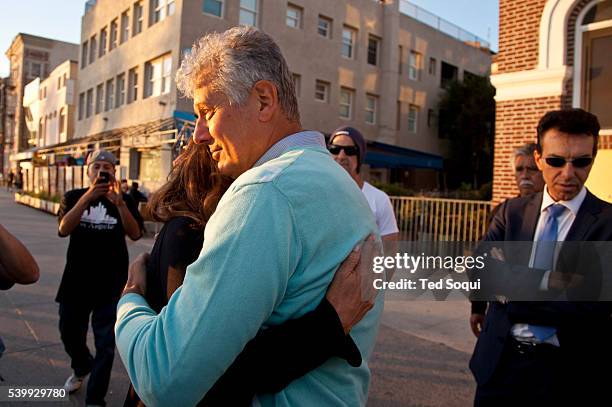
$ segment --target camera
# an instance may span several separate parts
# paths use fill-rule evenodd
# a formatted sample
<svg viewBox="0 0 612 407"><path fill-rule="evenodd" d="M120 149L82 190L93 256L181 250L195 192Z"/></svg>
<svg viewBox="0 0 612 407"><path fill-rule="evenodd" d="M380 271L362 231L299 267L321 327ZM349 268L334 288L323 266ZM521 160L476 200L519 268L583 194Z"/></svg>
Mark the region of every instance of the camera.
<svg viewBox="0 0 612 407"><path fill-rule="evenodd" d="M98 177L98 181L97 179L96 184L110 183L110 173L105 171L100 171Z"/></svg>

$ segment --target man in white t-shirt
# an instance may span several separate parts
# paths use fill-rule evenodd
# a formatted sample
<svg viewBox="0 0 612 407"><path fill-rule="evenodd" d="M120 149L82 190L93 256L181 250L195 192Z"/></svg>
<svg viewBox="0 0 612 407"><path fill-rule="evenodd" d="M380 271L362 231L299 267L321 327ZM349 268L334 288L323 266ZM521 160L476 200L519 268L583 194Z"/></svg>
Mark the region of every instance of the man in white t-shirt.
<svg viewBox="0 0 612 407"><path fill-rule="evenodd" d="M360 187L367 200L372 211L374 213L379 232L383 240L397 240L399 233L396 220L390 200L386 193L376 188L361 178L360 171L361 164L366 155L366 144L364 139L359 131L351 127L343 126L334 131L330 136L328 148L334 159L338 163L344 168Z"/></svg>

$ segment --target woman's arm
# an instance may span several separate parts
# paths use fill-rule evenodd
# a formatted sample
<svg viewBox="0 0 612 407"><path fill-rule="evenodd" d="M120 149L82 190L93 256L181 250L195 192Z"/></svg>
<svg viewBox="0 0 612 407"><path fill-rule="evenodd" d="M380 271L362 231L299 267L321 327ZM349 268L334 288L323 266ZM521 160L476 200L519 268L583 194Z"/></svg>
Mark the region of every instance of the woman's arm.
<svg viewBox="0 0 612 407"><path fill-rule="evenodd" d="M251 340L224 374L207 393L199 405L203 406L240 405L249 406L256 393L274 393L282 390L294 380L315 369L332 357L344 358L351 366L358 367L362 362L359 350L348 333L353 326L373 307L375 294L370 298L361 298L361 276L356 269L360 258L359 251L353 251L338 269L325 297L316 309L296 319L287 321L281 325L264 330Z"/></svg>

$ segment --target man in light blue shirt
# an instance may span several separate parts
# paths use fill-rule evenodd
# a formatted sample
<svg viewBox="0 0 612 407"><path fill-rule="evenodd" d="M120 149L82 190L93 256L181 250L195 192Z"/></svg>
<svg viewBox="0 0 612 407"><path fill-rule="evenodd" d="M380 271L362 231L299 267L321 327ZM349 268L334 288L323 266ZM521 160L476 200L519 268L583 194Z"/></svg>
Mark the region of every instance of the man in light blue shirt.
<svg viewBox="0 0 612 407"><path fill-rule="evenodd" d="M193 99L197 118L194 141L207 144L222 173L236 178L221 200L205 231L204 246L198 259L188 268L184 282L158 316L142 297L145 283L142 273L131 273L118 309L116 331L118 348L136 391L148 406L190 406L198 402L258 331L298 317L314 309L322 299L335 271L356 244L378 229L365 198L347 173L331 159L320 132L302 131L291 73L278 47L269 36L252 27L242 26L203 37L185 58L177 76L178 88ZM264 406L357 406L366 404L370 375L367 363L374 345L382 308L381 294L374 307L350 332L365 362L353 369L345 360L334 358L292 383L279 393L258 395L254 403Z"/></svg>

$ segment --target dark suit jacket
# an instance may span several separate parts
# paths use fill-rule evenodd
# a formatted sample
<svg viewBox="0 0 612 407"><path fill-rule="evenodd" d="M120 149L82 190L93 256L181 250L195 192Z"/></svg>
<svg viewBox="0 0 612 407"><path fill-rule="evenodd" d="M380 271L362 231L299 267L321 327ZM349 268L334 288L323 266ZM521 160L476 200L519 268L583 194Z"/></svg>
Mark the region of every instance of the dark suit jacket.
<svg viewBox="0 0 612 407"><path fill-rule="evenodd" d="M563 354L575 369L584 368L583 373L588 375L595 365L608 363L612 341L610 317L612 313L612 303L606 302L549 301L545 302L510 302L506 304L490 302L483 328L478 340L470 363L470 367L479 385L485 384L491 377L497 366L504 347L511 340L510 329L514 323L527 323L557 327L557 334ZM484 239L486 241L533 241L540 212L543 193L538 193L528 197L510 199L503 203L493 220ZM588 191L565 241L612 241L612 205L599 199ZM607 264L602 272L609 273L609 268Z"/></svg>

